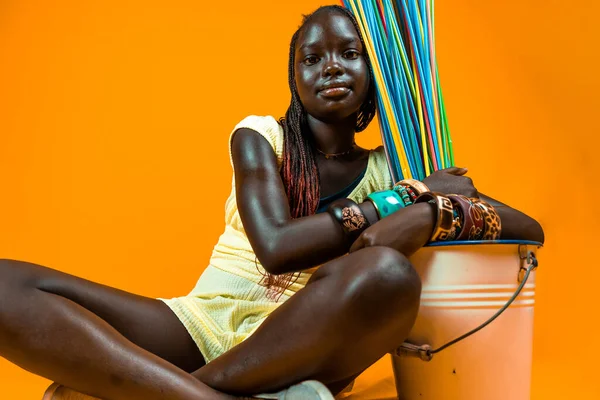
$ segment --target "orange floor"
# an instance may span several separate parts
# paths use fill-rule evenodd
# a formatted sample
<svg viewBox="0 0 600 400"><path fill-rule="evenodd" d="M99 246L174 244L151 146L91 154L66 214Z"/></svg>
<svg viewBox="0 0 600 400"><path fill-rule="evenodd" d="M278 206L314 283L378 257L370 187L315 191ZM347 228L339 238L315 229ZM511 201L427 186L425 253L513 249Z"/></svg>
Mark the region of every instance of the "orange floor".
<svg viewBox="0 0 600 400"><path fill-rule="evenodd" d="M339 396L340 399L349 400L386 400L397 399L393 375L391 360L391 356L387 355L382 358L363 373L355 382L352 391L344 395Z"/></svg>
<svg viewBox="0 0 600 400"><path fill-rule="evenodd" d="M348 400L390 400L396 398L390 356L384 357L363 373L356 381L352 391L338 397L341 399ZM44 392L51 382L45 379L33 375L16 367L12 367L4 360L0 359L0 365L4 373L0 380L2 384L2 392L0 395L0 400L40 400Z"/></svg>
<svg viewBox="0 0 600 400"><path fill-rule="evenodd" d="M600 391L596 380L591 382L590 378L595 375L592 370L585 370L583 374L579 365L566 365L555 360L547 360L548 362L538 362L534 364L531 400L552 400L556 399L567 400L577 398L577 400L596 400ZM356 381L352 392L339 397L344 400L390 400L396 398L390 357L386 356L364 372ZM31 374L12 365L0 357L0 369L2 373L0 380L1 387L0 400L40 400L45 390L52 382Z"/></svg>

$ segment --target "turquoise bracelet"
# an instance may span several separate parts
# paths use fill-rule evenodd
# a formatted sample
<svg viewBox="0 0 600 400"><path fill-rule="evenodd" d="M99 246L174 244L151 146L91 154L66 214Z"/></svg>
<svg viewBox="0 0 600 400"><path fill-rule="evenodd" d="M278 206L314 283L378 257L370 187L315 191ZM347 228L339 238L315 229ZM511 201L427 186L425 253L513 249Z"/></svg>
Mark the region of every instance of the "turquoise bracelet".
<svg viewBox="0 0 600 400"><path fill-rule="evenodd" d="M375 208L380 219L384 218L405 207L405 203L397 192L393 190L388 190L386 191L382 191L374 192L368 195L367 199L371 201Z"/></svg>
<svg viewBox="0 0 600 400"><path fill-rule="evenodd" d="M395 186L394 185L393 190L399 194L403 201L405 206L408 206L413 204L413 202L408 192L407 187L399 184Z"/></svg>

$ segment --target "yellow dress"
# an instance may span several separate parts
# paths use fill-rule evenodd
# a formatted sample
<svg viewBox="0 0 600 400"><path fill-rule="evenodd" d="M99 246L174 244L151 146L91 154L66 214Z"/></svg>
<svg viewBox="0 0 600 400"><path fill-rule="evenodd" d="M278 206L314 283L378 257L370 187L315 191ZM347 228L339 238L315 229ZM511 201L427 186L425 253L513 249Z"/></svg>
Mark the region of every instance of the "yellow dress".
<svg viewBox="0 0 600 400"><path fill-rule="evenodd" d="M298 278L282 295L277 302L266 297L266 288L259 284L265 271L257 260L246 235L237 209L234 176L232 180L232 191L225 205L225 230L215 246L208 266L200 277L194 289L186 296L169 299L160 299L168 305L181 321L198 346L206 361L211 361L249 337L269 315L273 311L290 297L305 286L311 275L318 267L303 271ZM362 179L348 197L359 203L371 192L390 189L392 185L383 148L381 147L370 153L366 171ZM231 138L237 129L248 128L260 133L271 144L280 168L282 163L284 139L283 129L272 116L249 116L236 125L230 136L230 162L231 160Z"/></svg>

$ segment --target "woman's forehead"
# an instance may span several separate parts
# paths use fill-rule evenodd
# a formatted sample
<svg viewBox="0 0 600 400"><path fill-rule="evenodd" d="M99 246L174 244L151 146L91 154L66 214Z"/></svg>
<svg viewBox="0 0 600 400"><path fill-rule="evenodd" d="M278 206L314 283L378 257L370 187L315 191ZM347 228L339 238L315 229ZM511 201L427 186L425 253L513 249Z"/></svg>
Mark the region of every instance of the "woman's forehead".
<svg viewBox="0 0 600 400"><path fill-rule="evenodd" d="M300 33L297 44L297 49L300 50L325 44L325 42L336 45L348 45L354 43L360 44L360 39L355 27L348 17L338 12L324 12L314 16L305 24Z"/></svg>

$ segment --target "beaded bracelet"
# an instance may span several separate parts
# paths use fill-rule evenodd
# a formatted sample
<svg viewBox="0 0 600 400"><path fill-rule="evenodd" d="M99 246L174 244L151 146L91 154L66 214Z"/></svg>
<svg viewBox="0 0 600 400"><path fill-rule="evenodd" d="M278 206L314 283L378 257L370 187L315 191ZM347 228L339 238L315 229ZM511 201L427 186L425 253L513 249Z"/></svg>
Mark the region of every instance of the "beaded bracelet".
<svg viewBox="0 0 600 400"><path fill-rule="evenodd" d="M474 206L478 207L482 210L483 214L483 218L485 223L485 228L482 237L483 240L496 240L500 239L501 233L501 221L499 216L494 208L488 203L478 198L472 198L470 199Z"/></svg>
<svg viewBox="0 0 600 400"><path fill-rule="evenodd" d="M417 196L422 194L426 192L430 192L429 188L423 183L420 181L413 179L405 179L395 184L397 185L394 186L401 185L402 185L410 187L417 195Z"/></svg>
<svg viewBox="0 0 600 400"><path fill-rule="evenodd" d="M428 202L436 205L437 211L437 217L434 229L430 239L431 242L448 240L451 231L453 226L453 209L451 201L446 197L439 193L435 192L425 192L418 197L415 203L419 203Z"/></svg>
<svg viewBox="0 0 600 400"><path fill-rule="evenodd" d="M341 226L345 236L350 243L357 239L362 232L370 226L370 225L357 203L350 199L342 198L331 203L327 209L327 211Z"/></svg>
<svg viewBox="0 0 600 400"><path fill-rule="evenodd" d="M382 191L374 192L368 195L367 198L374 206L380 219L382 219L401 209L405 207L405 203L397 192L393 190Z"/></svg>
<svg viewBox="0 0 600 400"><path fill-rule="evenodd" d="M406 186L401 185L397 185L393 187L393 190L399 194L405 206L407 206L412 205L414 200L411 197L408 192L408 187Z"/></svg>
<svg viewBox="0 0 600 400"><path fill-rule="evenodd" d="M404 186L406 189L413 203L415 202L418 197L418 196L413 190L410 186Z"/></svg>

